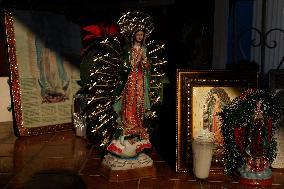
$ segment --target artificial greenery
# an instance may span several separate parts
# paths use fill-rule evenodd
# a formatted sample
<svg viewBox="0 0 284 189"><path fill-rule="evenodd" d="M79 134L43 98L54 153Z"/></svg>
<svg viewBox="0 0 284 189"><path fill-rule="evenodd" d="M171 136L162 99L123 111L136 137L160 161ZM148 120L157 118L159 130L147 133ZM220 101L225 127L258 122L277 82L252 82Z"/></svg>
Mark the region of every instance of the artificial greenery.
<svg viewBox="0 0 284 189"><path fill-rule="evenodd" d="M276 156L277 150L277 145L276 141L274 137L274 133L276 128L276 123L280 117L280 110L277 102L273 95L270 91L257 89L248 89L243 93L239 96L234 99L231 103L224 107L220 113L220 116L222 120L222 124L221 129L224 137L225 155L225 171L227 174L231 174L235 172L238 167L244 163L244 153L238 145L242 145L244 146L249 145L248 135L254 126L253 119L256 109L256 105L258 101L262 101L262 109L264 120L266 128L270 123L270 139L268 143L268 147L267 154L265 154L271 163L272 163ZM241 129L243 133L243 137L238 138L238 133Z"/></svg>

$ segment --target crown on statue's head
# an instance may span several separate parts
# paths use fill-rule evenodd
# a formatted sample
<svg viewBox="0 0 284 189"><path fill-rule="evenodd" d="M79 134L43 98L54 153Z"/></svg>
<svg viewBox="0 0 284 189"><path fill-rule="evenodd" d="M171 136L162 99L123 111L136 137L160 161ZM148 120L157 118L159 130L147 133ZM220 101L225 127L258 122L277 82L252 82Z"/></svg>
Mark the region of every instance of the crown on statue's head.
<svg viewBox="0 0 284 189"><path fill-rule="evenodd" d="M120 28L120 33L126 37L132 38L136 31L143 31L145 34L145 38L149 37L149 36L154 29L154 25L152 17L148 14L141 12L126 12L128 13L124 13L120 18L118 22L118 24Z"/></svg>

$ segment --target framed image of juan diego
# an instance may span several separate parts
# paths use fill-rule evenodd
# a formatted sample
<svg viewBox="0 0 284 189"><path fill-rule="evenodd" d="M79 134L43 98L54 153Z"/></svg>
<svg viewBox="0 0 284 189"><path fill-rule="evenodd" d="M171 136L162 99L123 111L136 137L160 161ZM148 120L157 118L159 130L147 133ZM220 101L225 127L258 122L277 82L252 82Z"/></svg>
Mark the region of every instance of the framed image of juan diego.
<svg viewBox="0 0 284 189"><path fill-rule="evenodd" d="M202 131L207 130L213 133L214 142L216 147L213 153L213 157L211 163L211 171L220 171L224 169L223 165L224 141L221 130L221 125L220 116L217 114L221 111L222 107L230 103L235 97L239 96L242 92L248 88L257 86L257 72L245 72L241 74L233 71L225 70L193 70L177 69L176 92L177 97L176 110L177 117L176 134L176 172L187 172L192 169L192 161L193 161L191 145L193 139L197 138Z"/></svg>
<svg viewBox="0 0 284 189"><path fill-rule="evenodd" d="M61 15L50 12L18 10L5 10L5 26L7 38L8 50L8 56L10 67L10 80L14 120L14 124L18 134L21 136L26 136L54 132L61 130L72 129L72 116L71 111L73 94L77 92L80 87L77 82L80 78L79 66L80 62L81 39L79 26L66 19L64 15Z"/></svg>

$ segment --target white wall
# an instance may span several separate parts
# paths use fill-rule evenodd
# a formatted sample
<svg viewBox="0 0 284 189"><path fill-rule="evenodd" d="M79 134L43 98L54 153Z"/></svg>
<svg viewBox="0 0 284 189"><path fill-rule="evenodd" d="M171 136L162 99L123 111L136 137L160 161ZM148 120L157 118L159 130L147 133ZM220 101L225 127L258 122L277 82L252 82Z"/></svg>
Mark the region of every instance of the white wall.
<svg viewBox="0 0 284 189"><path fill-rule="evenodd" d="M9 107L11 103L10 92L9 86L7 82L8 78L9 77L0 77L0 84L1 88L0 93L0 122L3 122L12 121L12 113L7 110L7 107Z"/></svg>

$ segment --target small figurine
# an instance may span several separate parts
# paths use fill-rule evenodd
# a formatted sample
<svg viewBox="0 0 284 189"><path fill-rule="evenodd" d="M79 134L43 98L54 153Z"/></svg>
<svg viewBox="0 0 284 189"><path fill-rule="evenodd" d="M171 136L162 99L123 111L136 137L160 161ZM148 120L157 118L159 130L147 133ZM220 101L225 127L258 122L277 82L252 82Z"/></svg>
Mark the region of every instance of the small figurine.
<svg viewBox="0 0 284 189"><path fill-rule="evenodd" d="M245 153L248 157L245 159L245 163L239 168L240 176L246 179L258 179L263 180L271 178L272 174L270 167L269 159L267 157L268 143L269 145L268 136L268 129L265 124L262 107L263 100L256 101L256 106L255 111L253 117L253 127L251 127L248 136L248 144L245 149Z"/></svg>
<svg viewBox="0 0 284 189"><path fill-rule="evenodd" d="M269 91L257 89L248 89L239 96L234 99L229 105L224 107L220 114L222 121L222 132L224 137L225 155L225 169L226 173L235 175L238 177L241 184L252 185L258 185L263 186L272 184L272 175L271 164L276 156L277 148L277 143L274 136L276 125L280 117L280 111L277 101L273 98L273 94Z"/></svg>

